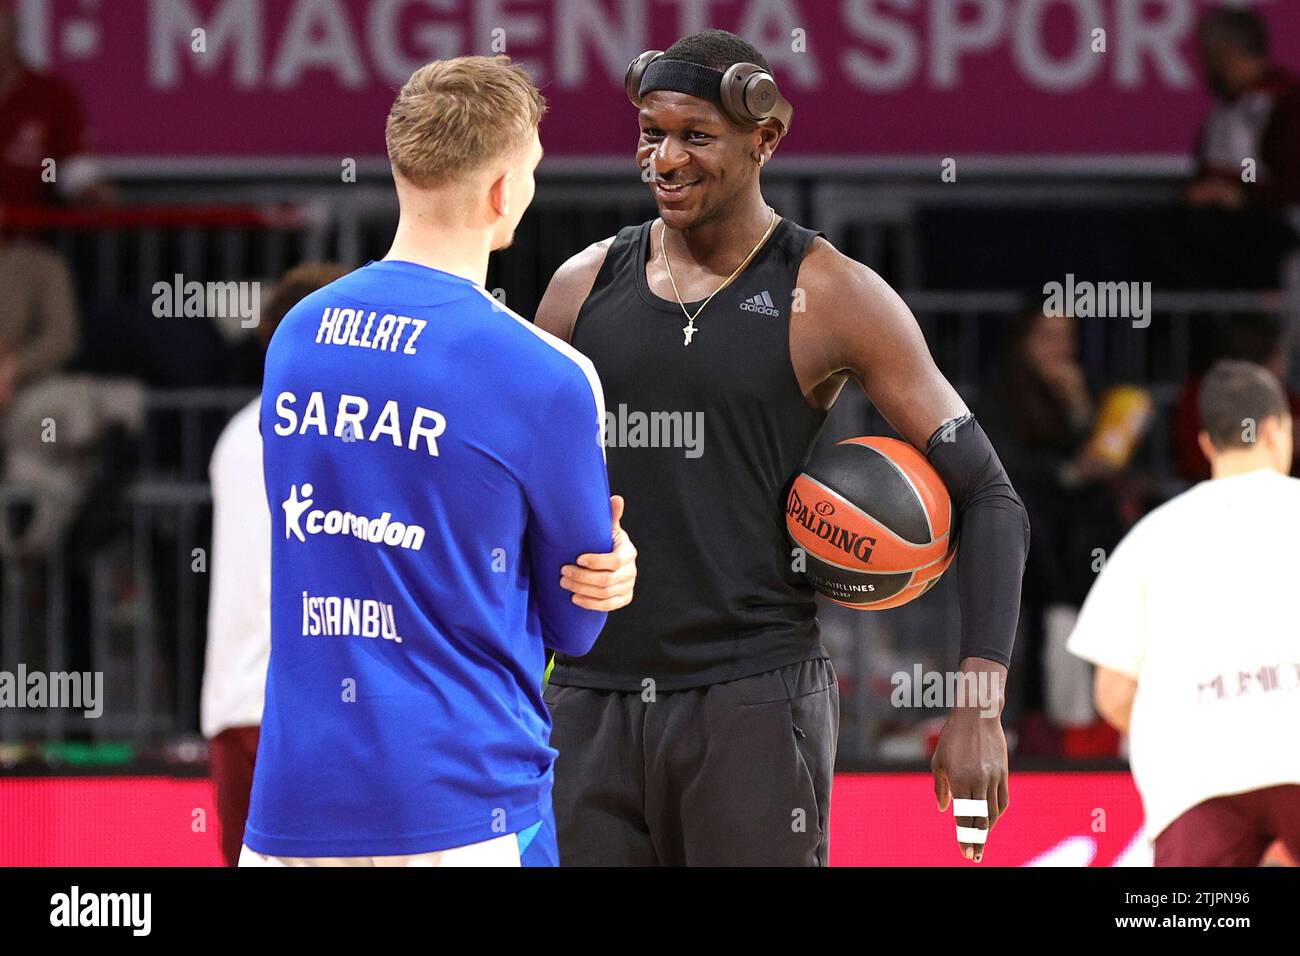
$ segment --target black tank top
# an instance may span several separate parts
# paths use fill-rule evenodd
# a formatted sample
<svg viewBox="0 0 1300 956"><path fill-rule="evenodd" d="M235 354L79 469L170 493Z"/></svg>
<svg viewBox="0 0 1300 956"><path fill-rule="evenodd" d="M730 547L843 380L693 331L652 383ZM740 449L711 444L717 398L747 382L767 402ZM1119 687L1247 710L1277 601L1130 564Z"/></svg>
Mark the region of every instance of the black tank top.
<svg viewBox="0 0 1300 956"><path fill-rule="evenodd" d="M592 360L602 382L606 409L606 452L611 491L626 498L623 526L638 549L638 577L633 603L611 614L591 653L579 659L558 654L552 683L639 692L648 677L664 691L734 680L826 654L820 643L813 592L793 564L782 510L790 483L812 447L827 415L808 406L792 366L788 325L799 266L816 233L783 219L745 270L700 313L691 345L683 346L686 318L678 304L652 294L646 278L653 222L622 229L609 248L593 288L576 319L571 343ZM701 303L687 303L692 315Z"/></svg>

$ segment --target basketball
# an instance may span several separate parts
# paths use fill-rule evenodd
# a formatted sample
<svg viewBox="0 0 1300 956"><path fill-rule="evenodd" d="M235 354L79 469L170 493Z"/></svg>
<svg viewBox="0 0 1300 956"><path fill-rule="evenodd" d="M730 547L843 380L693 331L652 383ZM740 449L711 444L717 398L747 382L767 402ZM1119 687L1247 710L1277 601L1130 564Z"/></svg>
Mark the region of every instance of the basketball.
<svg viewBox="0 0 1300 956"><path fill-rule="evenodd" d="M848 439L815 454L791 485L786 508L787 531L792 541L803 550L804 573L815 590L839 604L859 610L882 610L905 605L930 589L952 562L956 549L952 501L939 475L920 452L902 440L871 436Z"/></svg>

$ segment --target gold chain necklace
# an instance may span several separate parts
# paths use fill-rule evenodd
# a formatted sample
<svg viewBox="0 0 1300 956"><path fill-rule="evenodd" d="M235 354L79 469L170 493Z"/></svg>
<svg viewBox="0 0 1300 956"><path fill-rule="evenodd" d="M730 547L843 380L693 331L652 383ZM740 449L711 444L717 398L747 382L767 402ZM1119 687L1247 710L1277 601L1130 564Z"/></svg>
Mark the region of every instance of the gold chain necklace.
<svg viewBox="0 0 1300 956"><path fill-rule="evenodd" d="M694 334L698 331L695 325L695 319L716 295L728 286L745 268L771 235L777 223L777 217L775 210L771 210L772 214L769 226L756 245L737 268L701 305L693 315L686 309L675 283L666 247L666 222L661 230L661 251L665 261L666 270L676 298L689 323L682 330L684 334L684 346L690 346Z"/></svg>

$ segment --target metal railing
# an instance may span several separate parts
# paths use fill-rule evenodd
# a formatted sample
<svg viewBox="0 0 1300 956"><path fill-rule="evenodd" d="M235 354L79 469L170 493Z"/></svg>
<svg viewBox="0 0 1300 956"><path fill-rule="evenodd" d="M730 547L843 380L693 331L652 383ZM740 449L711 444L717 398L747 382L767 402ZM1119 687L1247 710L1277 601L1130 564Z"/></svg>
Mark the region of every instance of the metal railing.
<svg viewBox="0 0 1300 956"><path fill-rule="evenodd" d="M329 257L354 265L383 254L396 222L397 204L391 185L362 183L343 185L250 186L241 191L242 206L176 205L177 187L156 185L135 195L147 202L173 204L98 210L29 210L25 216L0 208L0 227L43 236L64 253L95 299L149 298L155 282L169 282L176 272L200 281L274 278L299 261ZM852 246L862 262L898 262L897 275L885 276L907 296L922 296L937 309L966 298L985 312L1013 310L1023 304L1015 292L984 290L945 292L931 290L919 274L916 213L929 208L1124 209L1170 205L1178 193L1169 182L964 183L960 186L928 183L866 183L844 178L827 181L787 176L772 178L765 186L766 197L779 212L819 229L838 247ZM546 262L563 259L628 224L654 215L654 207L643 185L620 173L586 179L544 178L512 249L500 255L497 270L507 280L536 273L526 256L541 255ZM1244 298L1233 293L1196 292L1193 299L1162 296L1165 311L1179 311L1178 301L1208 310L1231 310ZM540 288L513 296L525 310L536 304ZM200 200L222 195L220 188L210 187Z"/></svg>
<svg viewBox="0 0 1300 956"><path fill-rule="evenodd" d="M152 389L147 404L147 423L141 443L140 469L142 477L160 482L175 481L206 485L209 458L217 437L230 418L257 395L257 391L243 388Z"/></svg>
<svg viewBox="0 0 1300 956"><path fill-rule="evenodd" d="M356 183L322 177L242 182L234 217L201 225L113 213L84 214L78 223L8 222L11 227L45 235L68 257L86 292L100 297L147 298L155 282L169 281L176 272L200 281L273 280L300 260L329 258L354 266L384 255L396 224L396 196L387 177L372 175ZM920 213L933 209L1126 209L1173 204L1177 196L1176 181L1167 177L1117 181L1071 177L1065 181L966 177L958 184L941 184L932 179L869 178L852 170L780 171L778 167L764 176L764 196L782 214L824 232L839 248L876 268L899 289L924 289ZM656 215L649 193L630 168L594 166L579 172L540 172L535 200L518 231L514 247L495 258L494 270L518 311L533 310L548 278L564 259L624 226ZM230 184L208 181L179 182L150 180L123 185L130 200L173 210L178 201L207 204L229 201ZM94 216L108 216L96 226Z"/></svg>
<svg viewBox="0 0 1300 956"><path fill-rule="evenodd" d="M0 207L0 226L10 232L37 237L50 244L71 265L82 297L88 300L148 300L156 282L169 283L177 273L189 280L228 281L279 275L298 262L323 257L329 212L311 203L268 202L261 205L202 205L191 202L179 206L175 195L164 203L83 209L77 208Z"/></svg>

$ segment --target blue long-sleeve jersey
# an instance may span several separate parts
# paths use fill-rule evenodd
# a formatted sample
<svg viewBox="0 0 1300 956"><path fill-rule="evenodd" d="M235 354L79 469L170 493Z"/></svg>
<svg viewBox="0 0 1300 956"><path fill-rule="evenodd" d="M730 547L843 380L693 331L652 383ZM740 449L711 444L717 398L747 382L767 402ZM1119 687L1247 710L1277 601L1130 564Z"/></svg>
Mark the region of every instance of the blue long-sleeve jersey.
<svg viewBox="0 0 1300 956"><path fill-rule="evenodd" d="M261 412L266 488L272 519L272 640L265 708L245 842L258 853L295 857L402 855L448 849L524 830L539 821L550 792L555 751L549 747L550 718L541 696L545 645L575 655L589 650L606 616L579 608L560 584L562 564L612 547L608 483L601 440L604 410L600 385L591 363L566 344L506 309L470 280L410 263L385 261L369 264L304 299L282 320L267 354Z"/></svg>

